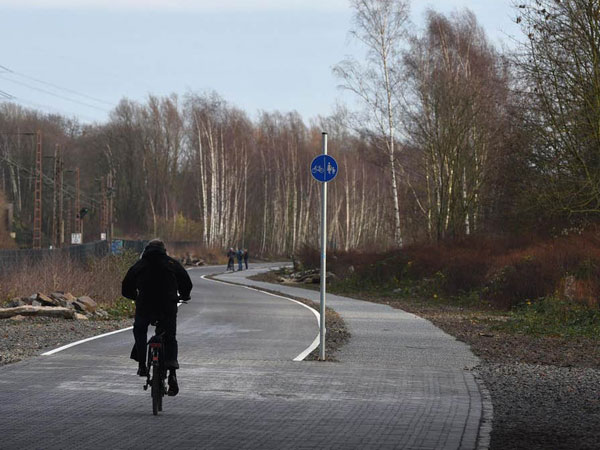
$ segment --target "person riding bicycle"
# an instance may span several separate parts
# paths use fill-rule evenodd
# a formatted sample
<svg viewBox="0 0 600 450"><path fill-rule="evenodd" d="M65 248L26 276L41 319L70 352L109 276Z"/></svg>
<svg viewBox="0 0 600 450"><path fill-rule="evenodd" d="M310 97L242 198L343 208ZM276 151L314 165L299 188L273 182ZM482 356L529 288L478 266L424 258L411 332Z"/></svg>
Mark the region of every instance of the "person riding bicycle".
<svg viewBox="0 0 600 450"><path fill-rule="evenodd" d="M129 269L122 283L122 296L134 300L136 305L133 331L135 342L130 357L139 363L137 374L141 376L147 376L146 357L147 331L150 324L154 324L158 321L158 332L164 331L165 360L166 366L169 370L168 383L168 396L176 396L179 390L175 370L179 368L178 359L178 347L176 336L177 300L189 300L191 291L193 286L188 273L178 261L168 256L163 242L158 239L153 239L147 244L141 258Z"/></svg>

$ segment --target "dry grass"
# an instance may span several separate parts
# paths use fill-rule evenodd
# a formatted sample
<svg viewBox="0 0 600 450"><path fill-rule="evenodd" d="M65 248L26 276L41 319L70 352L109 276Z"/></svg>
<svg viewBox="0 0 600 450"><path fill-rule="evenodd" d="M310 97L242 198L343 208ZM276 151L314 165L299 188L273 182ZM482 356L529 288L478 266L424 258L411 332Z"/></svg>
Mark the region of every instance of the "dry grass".
<svg viewBox="0 0 600 450"><path fill-rule="evenodd" d="M0 273L0 303L15 297L29 296L38 292L49 293L56 291L71 292L74 296L89 295L106 309L118 306L121 296L121 283L128 269L140 256L134 252L126 252L122 255L116 256L111 255L98 259L90 260L85 263L76 260L55 255L47 256L32 263L23 263L13 268L8 273ZM226 264L226 259L223 249L207 248L195 244L181 245L167 244L167 248L172 256L179 257L187 254L199 257L209 264Z"/></svg>
<svg viewBox="0 0 600 450"><path fill-rule="evenodd" d="M70 292L76 296L87 295L91 297L104 307L109 308L115 305L121 297L121 282L127 271L137 258L136 254L126 252L118 257L110 255L100 259L91 261L85 264L68 258L61 258L57 256L49 256L34 264L24 263L7 273L0 275L0 303L15 297L29 296L37 292L50 293L56 291Z"/></svg>

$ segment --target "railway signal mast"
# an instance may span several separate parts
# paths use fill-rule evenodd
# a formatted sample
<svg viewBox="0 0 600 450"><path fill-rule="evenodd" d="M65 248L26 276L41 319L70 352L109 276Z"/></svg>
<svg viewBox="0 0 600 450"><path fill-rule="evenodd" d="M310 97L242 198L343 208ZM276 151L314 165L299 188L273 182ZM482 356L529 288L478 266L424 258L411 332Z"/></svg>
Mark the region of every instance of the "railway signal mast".
<svg viewBox="0 0 600 450"><path fill-rule="evenodd" d="M41 229L42 221L42 179L43 175L42 170L42 133L39 129L37 132L36 159L35 179L34 200L33 236L33 249L41 249L42 233Z"/></svg>

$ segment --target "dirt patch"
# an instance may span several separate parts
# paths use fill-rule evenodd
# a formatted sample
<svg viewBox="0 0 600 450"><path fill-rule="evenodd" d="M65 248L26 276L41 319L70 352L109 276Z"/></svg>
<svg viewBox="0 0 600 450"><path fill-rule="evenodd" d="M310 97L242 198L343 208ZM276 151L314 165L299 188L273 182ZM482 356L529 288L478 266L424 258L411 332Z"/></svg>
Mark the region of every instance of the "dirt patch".
<svg viewBox="0 0 600 450"><path fill-rule="evenodd" d="M326 330L325 339L326 359L330 362L337 362L336 355L340 348L348 342L351 336L342 317L332 308L326 307ZM310 300L304 299L286 294L281 294L303 303L318 311L320 310L320 305ZM306 359L310 361L319 360L319 347L309 354Z"/></svg>

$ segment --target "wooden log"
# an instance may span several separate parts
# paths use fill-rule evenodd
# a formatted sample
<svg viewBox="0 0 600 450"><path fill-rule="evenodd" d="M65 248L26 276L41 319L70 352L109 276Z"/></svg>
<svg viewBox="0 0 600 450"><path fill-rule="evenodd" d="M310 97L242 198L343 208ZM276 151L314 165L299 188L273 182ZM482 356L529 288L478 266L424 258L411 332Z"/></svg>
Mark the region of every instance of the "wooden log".
<svg viewBox="0 0 600 450"><path fill-rule="evenodd" d="M74 319L74 311L68 308L60 307L36 306L27 305L10 308L0 308L0 319L9 318L16 315L29 316L42 316L63 318L70 319Z"/></svg>

